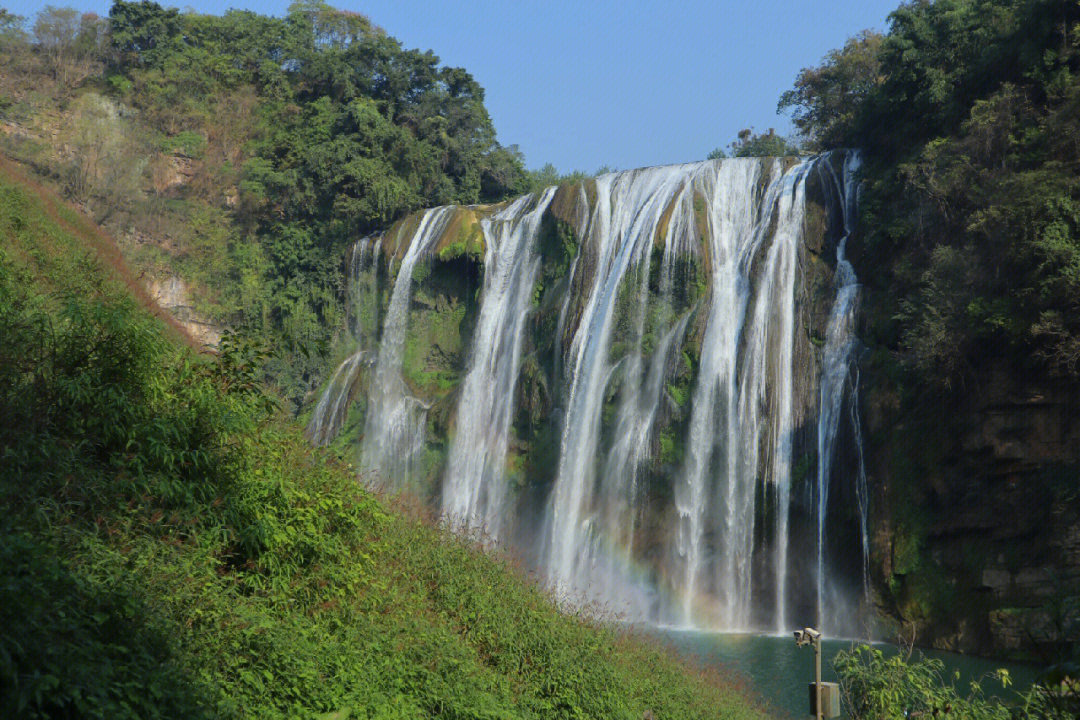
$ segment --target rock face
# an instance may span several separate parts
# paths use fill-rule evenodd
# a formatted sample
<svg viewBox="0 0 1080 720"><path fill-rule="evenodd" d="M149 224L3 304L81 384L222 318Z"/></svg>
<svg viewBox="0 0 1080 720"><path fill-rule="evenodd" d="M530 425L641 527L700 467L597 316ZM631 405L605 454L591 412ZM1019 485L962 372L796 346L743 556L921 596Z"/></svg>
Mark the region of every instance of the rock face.
<svg viewBox="0 0 1080 720"><path fill-rule="evenodd" d="M786 630L789 623L820 623L837 632L859 633L865 524L850 355L856 285L839 304L838 245L849 229L853 156L838 154L813 160L743 159L631 171L552 189L498 206L432 209L406 219L382 235L359 242L349 256L348 325L309 427L314 440L352 452L369 483L419 496L450 522L515 548L561 592L637 618L703 627Z"/></svg>
<svg viewBox="0 0 1080 720"><path fill-rule="evenodd" d="M869 447L868 472L873 490L873 565L886 612L915 625L920 642L945 650L1053 662L1064 643L1076 641L1077 604L1080 600L1080 400L1075 387L1029 380L1001 366L980 368L971 387L948 398L901 397L886 375L889 365L879 357L870 360L864 380Z"/></svg>
<svg viewBox="0 0 1080 720"><path fill-rule="evenodd" d="M166 275L162 277L143 275L142 280L150 296L159 306L172 314L189 335L199 343L210 348L216 348L221 340L222 330L215 325L206 321L197 314L190 299L188 289L184 282L177 275Z"/></svg>

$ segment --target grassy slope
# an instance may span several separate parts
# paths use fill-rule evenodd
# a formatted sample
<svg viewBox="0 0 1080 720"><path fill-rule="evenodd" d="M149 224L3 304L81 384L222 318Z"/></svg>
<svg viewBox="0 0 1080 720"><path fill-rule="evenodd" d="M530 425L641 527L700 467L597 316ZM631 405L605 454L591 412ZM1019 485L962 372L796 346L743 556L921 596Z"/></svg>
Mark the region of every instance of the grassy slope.
<svg viewBox="0 0 1080 720"><path fill-rule="evenodd" d="M637 718L756 717L761 713L722 680L694 671L632 635L560 614L548 597L504 564L427 524L410 519L363 491L350 473L312 450L296 429L268 413L244 348L225 348L220 361L196 355L132 299L131 286L107 241L86 220L0 163L0 459L0 715L7 717L242 717L501 718L524 717Z"/></svg>

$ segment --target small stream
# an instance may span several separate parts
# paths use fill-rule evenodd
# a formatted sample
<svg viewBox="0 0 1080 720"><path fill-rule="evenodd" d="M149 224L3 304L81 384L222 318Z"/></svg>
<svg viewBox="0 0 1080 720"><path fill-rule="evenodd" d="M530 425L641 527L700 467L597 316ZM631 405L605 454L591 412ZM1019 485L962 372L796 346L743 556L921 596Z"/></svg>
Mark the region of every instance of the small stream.
<svg viewBox="0 0 1080 720"><path fill-rule="evenodd" d="M679 651L706 664L721 664L746 680L747 685L763 697L776 718L800 718L808 716L808 683L814 679L814 653L811 647L797 647L792 636L769 636L735 633L710 633L664 629L659 634ZM1037 677L1036 667L930 650L915 650L915 657L921 651L927 656L941 659L945 663L944 677L950 680L953 670L961 673L956 685L965 696L968 683L1003 667L1009 670L1014 684L1004 691L990 678L982 685L987 694L1008 699L1028 689ZM852 647L858 641L842 640L826 640L823 644L822 672L824 681L837 681L832 668L832 660L839 651ZM900 653L899 647L886 644L875 644L877 648Z"/></svg>

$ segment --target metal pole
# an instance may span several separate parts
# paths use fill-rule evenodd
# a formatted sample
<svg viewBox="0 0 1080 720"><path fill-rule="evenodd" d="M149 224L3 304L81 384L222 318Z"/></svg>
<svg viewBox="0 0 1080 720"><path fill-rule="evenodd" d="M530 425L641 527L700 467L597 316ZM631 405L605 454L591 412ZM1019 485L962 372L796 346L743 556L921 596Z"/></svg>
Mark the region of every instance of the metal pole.
<svg viewBox="0 0 1080 720"><path fill-rule="evenodd" d="M816 701L815 705L816 713L816 720L822 720L823 716L821 687L821 652L820 635L814 640L815 654L815 662L816 666L815 675L816 681L815 685Z"/></svg>

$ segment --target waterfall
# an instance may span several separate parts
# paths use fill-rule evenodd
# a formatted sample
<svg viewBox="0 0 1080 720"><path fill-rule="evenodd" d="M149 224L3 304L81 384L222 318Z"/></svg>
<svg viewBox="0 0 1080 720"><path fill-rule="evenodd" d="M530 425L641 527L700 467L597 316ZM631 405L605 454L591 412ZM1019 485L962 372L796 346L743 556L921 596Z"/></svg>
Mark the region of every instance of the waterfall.
<svg viewBox="0 0 1080 720"><path fill-rule="evenodd" d="M676 202L668 227L684 222L686 209L689 203L688 182L700 166L675 166L604 175L596 179L597 199L582 239L593 248L595 268L582 315L570 345L569 389L558 471L548 507L546 571L554 586L563 593L584 595L597 600L608 599L588 591L605 586L604 579L596 577L599 544L612 528L603 526L598 506L597 465L601 410L607 386L617 365L608 357L617 295L629 270L646 263L642 277L647 276L650 251L661 221L672 202Z"/></svg>
<svg viewBox="0 0 1080 720"><path fill-rule="evenodd" d="M843 402L852 378L853 351L855 347L854 324L860 287L853 268L846 256L846 245L853 226L856 208L855 182L860 160L857 153L848 153L844 158L843 177L838 179L827 158L821 163L827 170L839 195L843 221L843 233L836 248L836 275L837 295L829 317L820 384L820 408L818 422L818 479L815 506L817 511L816 554L816 590L818 614L817 626L824 631L828 623L837 620L827 616L827 584L825 549L828 503ZM866 506L860 502L860 516L863 544L864 586L868 541L866 535ZM858 437L860 473L859 485L865 486L861 453L861 438ZM858 411L853 401L853 413Z"/></svg>
<svg viewBox="0 0 1080 720"><path fill-rule="evenodd" d="M709 319L695 394L687 465L676 496L680 519L677 553L684 559L685 579L682 588L682 621L691 625L702 612L724 628L748 628L751 624L751 610L755 597L752 586L756 485L763 480L773 484L779 497L788 497L792 435L792 346L794 339L794 297L797 253L803 222L803 192L809 163L802 163L783 174L778 160L769 167L769 183L763 201L748 192L759 184L756 175L721 174L712 206L713 283ZM717 538L712 576L703 583L701 576L711 549L705 538L707 529ZM779 546L786 550L786 499L779 512ZM717 598L712 609L693 607L701 589ZM783 581L778 582L777 616L783 618ZM764 263L753 283L754 260L764 248ZM780 579L785 575L786 557L782 552L775 563ZM751 165L744 172L760 169Z"/></svg>
<svg viewBox="0 0 1080 720"><path fill-rule="evenodd" d="M397 488L406 487L413 478L417 456L423 449L428 405L411 394L401 375L402 362L406 336L414 267L433 247L454 208L447 206L426 211L410 241L399 266L386 314L368 400L369 404L362 447L362 460L365 469L377 474L382 484Z"/></svg>
<svg viewBox="0 0 1080 720"><path fill-rule="evenodd" d="M448 460L442 498L443 513L458 527L481 529L493 540L497 540L502 517L503 473L510 428L512 405L507 399L513 397L519 370L523 333L539 262L535 247L539 223L555 191L549 187L536 202L531 195L520 198L481 224L486 246L484 283L481 293L480 312L467 373L458 405L456 432Z"/></svg>
<svg viewBox="0 0 1080 720"><path fill-rule="evenodd" d="M308 427L308 435L316 446L327 446L338 434L347 410L347 401L362 362L367 355L366 351L357 351L344 360L335 371L326 390L321 397L313 413L312 419Z"/></svg>
<svg viewBox="0 0 1080 720"><path fill-rule="evenodd" d="M371 355L378 323L376 290L373 276L368 283L362 279L365 272L375 272L381 246L381 239L365 238L355 242L350 252L347 277L350 299L348 310L352 333L356 343L362 348L352 353L337 367L313 412L306 432L316 446L326 446L338 435L346 417L349 399L358 374Z"/></svg>
<svg viewBox="0 0 1080 720"><path fill-rule="evenodd" d="M861 538L862 589L868 593L868 490L862 455L854 329L860 287L845 250L855 220L857 153L837 153L809 159L729 159L612 173L495 205L432 209L353 249L349 286L351 338L315 409L309 432L322 445L339 433L353 397L365 405L360 467L377 472L390 488L415 490L423 459L424 491L454 529L483 531L491 544L514 544L532 560L555 592L574 603L596 603L635 619L697 627L785 632L789 622L839 628L852 578L834 576L856 562L832 562L828 537ZM410 311L431 318L457 307L452 334L413 343ZM470 237L483 237L483 253L433 274L417 263L439 264ZM407 345L411 364L444 379L440 390L409 387L402 374ZM392 284L388 298L377 291L383 255ZM836 486L853 498L853 510L836 507Z"/></svg>

